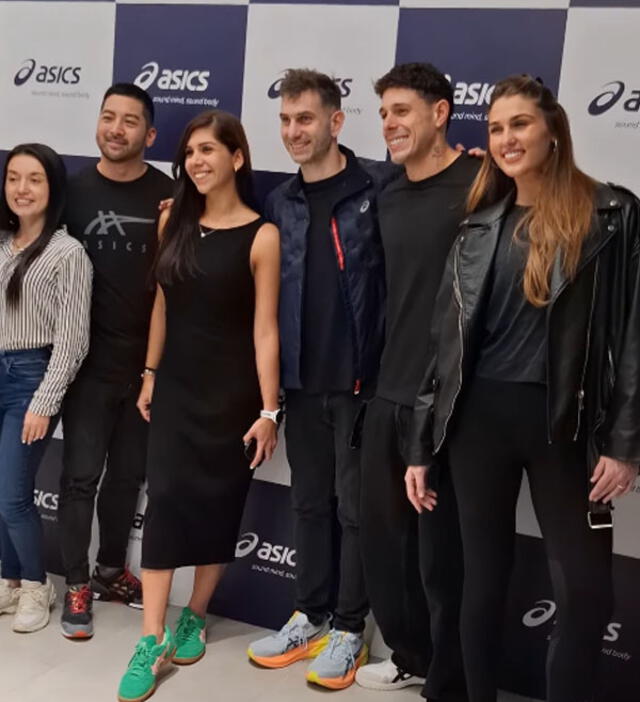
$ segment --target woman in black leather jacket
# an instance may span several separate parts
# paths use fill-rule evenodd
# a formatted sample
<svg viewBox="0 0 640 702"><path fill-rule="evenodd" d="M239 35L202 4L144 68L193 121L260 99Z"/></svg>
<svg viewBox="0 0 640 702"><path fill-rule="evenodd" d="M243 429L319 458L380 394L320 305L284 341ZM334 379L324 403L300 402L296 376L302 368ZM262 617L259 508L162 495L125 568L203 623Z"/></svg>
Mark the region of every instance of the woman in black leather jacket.
<svg viewBox="0 0 640 702"><path fill-rule="evenodd" d="M433 326L433 358L417 399L406 484L408 496L418 511L435 508L437 496L429 484L435 470L448 463L459 506L464 552L465 581L461 620L462 643L470 702L495 702L502 621L514 551L515 515L523 468L527 471L533 503L545 542L558 613L547 659L547 702L587 702L592 699L603 631L612 610L611 557L612 538L610 501L632 490L640 460L640 202L624 189L595 182L575 167L567 116L548 89L528 76L514 76L496 84L489 111L489 150L469 196L469 215L453 248L439 294Z"/></svg>

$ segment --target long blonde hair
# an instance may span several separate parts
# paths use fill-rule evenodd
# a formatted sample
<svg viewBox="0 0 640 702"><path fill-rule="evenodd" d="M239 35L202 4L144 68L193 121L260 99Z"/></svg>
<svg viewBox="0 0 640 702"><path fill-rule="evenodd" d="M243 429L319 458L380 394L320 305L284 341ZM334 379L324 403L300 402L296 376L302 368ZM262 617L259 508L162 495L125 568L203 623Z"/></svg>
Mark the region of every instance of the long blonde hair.
<svg viewBox="0 0 640 702"><path fill-rule="evenodd" d="M575 163L568 119L565 111L548 88L530 76L510 76L496 84L491 100L489 110L499 98L519 95L531 99L542 112L553 141L544 167L542 183L534 204L516 227L516 234L523 229L528 230L529 250L523 279L524 293L528 301L539 308L549 303L551 272L557 252L561 250L563 270L571 280L575 277L583 242L590 230L594 209L595 181L578 169ZM498 168L488 149L480 170L472 185L467 200L467 210L471 212L498 201L515 187L515 183Z"/></svg>

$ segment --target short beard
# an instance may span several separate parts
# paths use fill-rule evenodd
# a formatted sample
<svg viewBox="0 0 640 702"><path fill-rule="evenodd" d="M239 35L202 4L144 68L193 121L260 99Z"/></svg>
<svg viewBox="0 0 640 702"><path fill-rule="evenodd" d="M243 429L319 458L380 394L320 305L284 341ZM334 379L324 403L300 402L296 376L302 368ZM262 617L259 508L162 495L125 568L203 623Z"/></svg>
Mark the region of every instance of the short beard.
<svg viewBox="0 0 640 702"><path fill-rule="evenodd" d="M324 160L331 149L333 141L332 137L329 135L327 139L324 140L318 145L319 147L310 158L305 163L300 165L316 164Z"/></svg>
<svg viewBox="0 0 640 702"><path fill-rule="evenodd" d="M144 152L145 148L144 143L136 145L137 148L132 147L115 157L115 158L111 156L98 144L102 158L111 163L125 163L125 162L138 160Z"/></svg>

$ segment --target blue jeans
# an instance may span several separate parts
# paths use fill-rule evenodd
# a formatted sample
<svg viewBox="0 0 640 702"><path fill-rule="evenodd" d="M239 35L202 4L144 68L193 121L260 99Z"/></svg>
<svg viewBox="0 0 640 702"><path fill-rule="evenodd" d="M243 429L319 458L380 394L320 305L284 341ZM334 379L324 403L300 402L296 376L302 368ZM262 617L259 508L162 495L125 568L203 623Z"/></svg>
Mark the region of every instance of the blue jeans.
<svg viewBox="0 0 640 702"><path fill-rule="evenodd" d="M2 577L7 579L26 580L45 582L44 546L41 521L38 510L34 504L35 476L55 424L53 417L46 437L29 445L23 444L21 439L24 417L30 402L46 371L51 350L45 348L17 351L0 351L0 552Z"/></svg>

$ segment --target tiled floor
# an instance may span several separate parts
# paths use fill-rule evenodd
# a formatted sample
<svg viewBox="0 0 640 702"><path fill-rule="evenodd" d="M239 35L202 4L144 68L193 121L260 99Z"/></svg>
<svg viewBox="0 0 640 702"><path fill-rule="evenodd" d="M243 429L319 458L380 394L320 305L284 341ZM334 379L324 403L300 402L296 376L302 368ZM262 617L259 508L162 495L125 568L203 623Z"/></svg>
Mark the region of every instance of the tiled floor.
<svg viewBox="0 0 640 702"><path fill-rule="evenodd" d="M139 634L141 612L120 605L96 602L95 611L96 634L90 642L65 641L59 632L60 605L53 610L51 624L41 632L23 635L13 633L10 627L11 617L6 615L0 617L0 676L3 700L15 700L21 702L115 702L118 681L125 668ZM249 642L261 634L261 630L246 624L211 617L206 658L194 666L172 669L163 677L153 698L155 702L321 702L323 695L338 694L340 702L388 702L422 700L416 688L408 688L392 695L365 690L355 685L339 694L309 687L304 680L305 663L301 662L283 670L262 670L249 663L244 653ZM529 702L523 698L504 694L499 702ZM177 618L177 608L171 608L170 624Z"/></svg>

